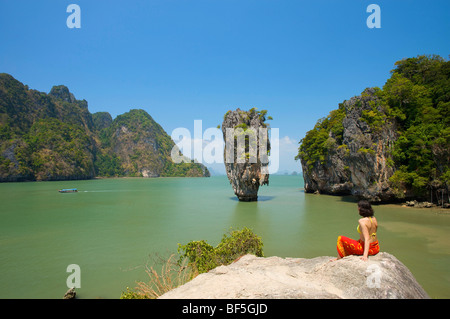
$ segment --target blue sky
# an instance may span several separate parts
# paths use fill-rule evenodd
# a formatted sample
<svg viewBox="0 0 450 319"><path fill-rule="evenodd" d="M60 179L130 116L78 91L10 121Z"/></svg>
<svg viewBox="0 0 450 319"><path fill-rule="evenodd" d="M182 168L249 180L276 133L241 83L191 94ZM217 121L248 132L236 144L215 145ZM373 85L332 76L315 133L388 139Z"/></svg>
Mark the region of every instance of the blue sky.
<svg viewBox="0 0 450 319"><path fill-rule="evenodd" d="M383 86L397 60L422 54L438 54L447 59L450 53L450 0L421 1L413 0L366 1L362 0L318 0L312 1L290 0L141 0L118 1L112 0L28 0L0 0L0 72L8 73L31 88L46 92L54 85L64 84L80 99L87 99L90 112L107 111L114 117L133 108L143 108L170 134L175 128L184 127L193 132L194 120L203 120L203 129L220 125L226 111L237 107L267 109L272 118L271 127L280 129L281 147L280 170L300 170L300 163L293 160L299 141L318 119L325 116L341 102L361 93L368 86ZM381 7L381 29L368 29L366 7L373 2ZM66 24L68 4L77 3L81 9L81 29L69 29Z"/></svg>

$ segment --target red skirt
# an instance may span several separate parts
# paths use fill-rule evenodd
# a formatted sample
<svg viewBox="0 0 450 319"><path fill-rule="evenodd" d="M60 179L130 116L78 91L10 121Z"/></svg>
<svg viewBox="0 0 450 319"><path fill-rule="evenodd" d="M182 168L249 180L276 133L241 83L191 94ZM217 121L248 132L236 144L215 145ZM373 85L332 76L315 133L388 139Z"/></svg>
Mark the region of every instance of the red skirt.
<svg viewBox="0 0 450 319"><path fill-rule="evenodd" d="M359 240L357 241L353 239L343 236L339 236L337 240L337 249L338 253L341 258L350 255L364 255L364 241ZM378 240L370 244L369 249L368 255L376 255L379 251L379 247Z"/></svg>

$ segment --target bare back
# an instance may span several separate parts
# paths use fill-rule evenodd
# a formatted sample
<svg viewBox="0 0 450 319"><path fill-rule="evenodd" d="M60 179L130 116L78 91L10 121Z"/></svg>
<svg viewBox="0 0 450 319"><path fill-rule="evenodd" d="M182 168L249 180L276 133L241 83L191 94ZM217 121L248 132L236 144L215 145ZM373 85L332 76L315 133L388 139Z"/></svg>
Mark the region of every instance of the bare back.
<svg viewBox="0 0 450 319"><path fill-rule="evenodd" d="M376 235L378 223L375 217L364 217L359 220L360 239L365 242L365 237L368 236L370 244L378 240Z"/></svg>

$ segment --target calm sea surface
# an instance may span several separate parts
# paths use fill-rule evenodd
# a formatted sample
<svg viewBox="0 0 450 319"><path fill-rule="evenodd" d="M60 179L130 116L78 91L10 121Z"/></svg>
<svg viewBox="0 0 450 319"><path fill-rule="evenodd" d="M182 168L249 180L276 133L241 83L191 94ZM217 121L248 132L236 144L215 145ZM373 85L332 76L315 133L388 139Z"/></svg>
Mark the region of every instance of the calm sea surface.
<svg viewBox="0 0 450 319"><path fill-rule="evenodd" d="M61 298L67 290L67 265L78 264L81 271L81 288L76 290L78 298L118 298L127 287L135 287L138 280L146 281L145 265L153 262L156 256L167 256L177 251L177 244L202 239L215 246L230 229L250 228L263 239L265 256L298 257L336 256L336 239L339 234L357 238L356 226L358 218L356 204L350 198L308 194L303 191L303 180L301 176L270 176L270 185L261 187L258 202L243 203L237 201L225 176L207 178L166 178L152 179L130 178L81 181L15 183L0 183L0 298ZM396 205L374 206L379 223L378 233L381 249L394 255L407 266L432 298L450 298L450 213L444 210L404 208ZM58 194L60 188L78 188L78 193Z"/></svg>

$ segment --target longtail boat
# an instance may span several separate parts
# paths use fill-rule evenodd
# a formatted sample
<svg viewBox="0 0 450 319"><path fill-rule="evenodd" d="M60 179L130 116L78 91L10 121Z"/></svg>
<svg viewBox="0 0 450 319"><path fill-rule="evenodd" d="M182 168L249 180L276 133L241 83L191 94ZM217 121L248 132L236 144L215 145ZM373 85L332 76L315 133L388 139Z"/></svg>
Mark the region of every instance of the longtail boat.
<svg viewBox="0 0 450 319"><path fill-rule="evenodd" d="M70 193L77 192L77 189L75 188L71 188L73 189L62 189L58 191L61 193Z"/></svg>

